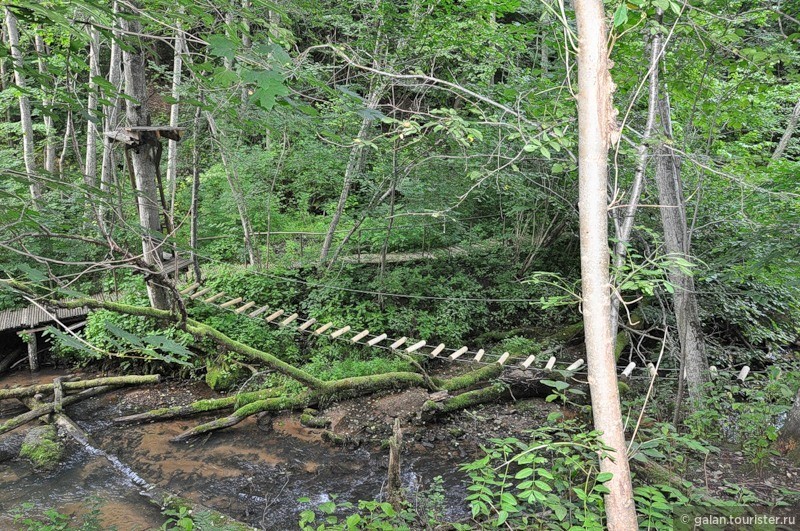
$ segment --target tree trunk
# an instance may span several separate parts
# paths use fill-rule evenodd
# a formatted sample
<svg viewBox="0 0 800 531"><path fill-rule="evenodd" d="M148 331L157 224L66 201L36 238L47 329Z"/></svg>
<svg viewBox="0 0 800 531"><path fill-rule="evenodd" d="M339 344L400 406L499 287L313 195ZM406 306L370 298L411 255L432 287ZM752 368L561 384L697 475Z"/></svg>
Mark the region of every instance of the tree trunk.
<svg viewBox="0 0 800 531"><path fill-rule="evenodd" d="M190 239L191 257L194 274L196 282L202 282L202 278L197 251L198 239L198 226L199 216L198 211L200 187L200 179L198 135L198 131L200 123L201 108L198 106L195 112L193 127L192 166L191 212L190 223Z"/></svg>
<svg viewBox="0 0 800 531"><path fill-rule="evenodd" d="M772 156L773 161L774 160L780 159L787 147L793 135L795 129L800 118L800 101L799 99L793 110L786 128Z"/></svg>
<svg viewBox="0 0 800 531"><path fill-rule="evenodd" d="M26 85L24 74L24 59L19 46L19 35L16 18L9 9L5 7L5 19L14 67L14 75L15 83L20 90L19 101L20 117L23 139L23 157L31 195L34 201L38 200L42 192L41 186L36 178L36 173L34 137L31 114L31 107L29 99L25 93Z"/></svg>
<svg viewBox="0 0 800 531"><path fill-rule="evenodd" d="M41 87L43 95L42 103L45 111L43 118L45 133L44 158L44 169L51 174L55 174L56 170L56 156L55 133L53 118L48 111L52 105L52 97L47 96L47 88L43 83ZM41 35L37 32L34 38L39 73L43 78L47 75L47 71L44 59L47 55L47 50Z"/></svg>
<svg viewBox="0 0 800 531"><path fill-rule="evenodd" d="M140 145L129 150L137 195L137 203L142 233L143 256L145 263L158 269L162 268L161 231L159 195L156 182L158 168L157 163L160 156L160 141L153 133L142 133ZM126 99L126 116L129 126L150 126L150 117L147 105L146 81L145 76L146 61L140 43L132 41L129 49L123 51L123 58L126 95L131 99ZM147 283L148 294L152 307L159 309L170 309L170 300L168 288L151 279ZM141 33L141 25L136 17L124 22L128 33L135 35Z"/></svg>
<svg viewBox="0 0 800 531"><path fill-rule="evenodd" d="M345 170L343 186L338 203L324 240L320 256L320 263L324 264L328 257L335 233L339 224L352 183L361 170L366 140L372 121L369 113L363 120L358 133L351 149L347 165ZM372 89L365 102L367 110L376 110L383 90L383 84Z"/></svg>
<svg viewBox="0 0 800 531"><path fill-rule="evenodd" d="M685 373L690 400L693 408L698 405L703 396L703 386L708 380L708 365L695 292L693 277L676 266L672 266L667 272L669 281L674 286L673 301L681 351L681 366ZM661 218L664 231L664 246L667 256L689 260L687 225L680 175L680 159L667 147L663 145L656 149L656 182L658 187Z"/></svg>
<svg viewBox="0 0 800 531"><path fill-rule="evenodd" d="M789 413L780 434L778 442L796 461L800 461L800 390L799 388L792 407Z"/></svg>
<svg viewBox="0 0 800 531"><path fill-rule="evenodd" d="M617 133L611 97L613 84L608 69L608 54L603 3L601 0L576 0L575 5L579 43L578 64L579 180L580 240L581 252L582 302L588 370L594 425L602 434L602 440L609 449L609 456L601 459L600 471L612 473L612 478L606 485L609 490L605 502L608 529L635 531L638 527L622 420L610 323L610 305L607 185L608 177L607 158L611 135Z"/></svg>
<svg viewBox="0 0 800 531"><path fill-rule="evenodd" d="M628 203L621 214L617 213L615 217L616 238L617 242L614 248L614 266L616 271L620 271L625 263L628 245L635 215L644 186L644 176L649 156L649 141L655 126L658 106L659 66L662 51L660 34L656 33L652 38L649 68L649 82L648 103L646 123L640 143L637 149L637 165L631 187L627 199ZM618 329L620 297L614 295L611 302L611 331L612 337L616 337Z"/></svg>
<svg viewBox="0 0 800 531"><path fill-rule="evenodd" d="M182 30L180 22L176 22L172 83L172 96L175 101L172 104L170 110L170 127L178 127L179 121L179 106L177 102L179 98L182 75L183 55L187 48L185 41L185 35ZM174 227L175 198L177 178L177 164L178 142L174 140L168 140L168 151L166 177L170 193L169 210L169 217Z"/></svg>
<svg viewBox="0 0 800 531"><path fill-rule="evenodd" d="M96 186L98 124L100 119L97 112L98 108L98 88L93 79L101 75L100 68L100 38L99 31L95 28L90 27L88 31L89 35L89 72L90 80L88 89L87 112L88 113L86 147L86 154L84 170L84 179L86 184L92 187Z"/></svg>
<svg viewBox="0 0 800 531"><path fill-rule="evenodd" d="M122 72L121 68L122 58L122 51L118 41L119 33L116 29L111 44L109 66L107 78L109 82L114 88L115 94L104 94L105 98L110 101L111 105L105 105L103 109L104 117L104 131L114 131L118 126L119 117L122 113L122 99L118 96L122 89ZM112 191L116 183L115 161L113 148L115 144L111 139L105 137L101 167L101 190L104 194L100 209L100 219L106 220L107 205L113 204ZM117 204L117 216L122 220L122 204ZM115 0L113 7L113 12L118 14L118 4Z"/></svg>

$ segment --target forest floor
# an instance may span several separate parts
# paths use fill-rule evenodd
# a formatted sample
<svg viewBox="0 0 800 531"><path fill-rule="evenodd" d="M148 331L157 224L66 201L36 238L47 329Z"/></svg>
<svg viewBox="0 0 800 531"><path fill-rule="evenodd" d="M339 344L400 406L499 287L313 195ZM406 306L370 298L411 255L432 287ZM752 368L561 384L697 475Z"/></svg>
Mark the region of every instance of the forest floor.
<svg viewBox="0 0 800 531"><path fill-rule="evenodd" d="M201 382L167 381L154 386L114 391L70 407L67 412L95 439L99 447L117 457L147 481L261 529L296 529L299 512L330 500L332 495L351 502L379 497L385 484L388 452L382 444L389 437L394 419L400 417L403 429L402 479L413 503L421 506L430 502L425 492L440 475L445 499L441 517L451 520L467 519L465 473L458 466L483 456L480 448L491 438L517 437L524 440L528 430L545 424L548 414L561 408L538 398L481 406L427 424L418 419L417 413L428 396L425 390L414 389L339 402L319 414L331 421L329 429L342 439L335 445L324 440L325 430L302 426L299 412L248 419L236 427L175 445L169 439L208 417L132 425L115 425L111 419L149 409L182 404L216 395ZM96 498L103 526L116 525L121 530L158 528L159 510L148 505L128 480L103 461L72 444L72 454L54 472L37 472L16 455L28 426L0 436L0 521L0 528L14 529L9 513L26 501L41 509L53 508L70 515L88 510L87 499ZM736 450L723 448L720 453L689 464L687 476L698 486L706 486L712 494L753 506L778 500L781 489L797 489L800 468L777 457L758 471ZM0 419L18 414L22 406L11 400L0 403ZM29 374L0 379L0 387L31 383ZM771 510L768 506L756 513L798 514L799 506ZM44 371L36 379L51 380L56 372ZM563 408L566 417L574 416L576 412ZM296 500L306 497L312 501L301 503Z"/></svg>

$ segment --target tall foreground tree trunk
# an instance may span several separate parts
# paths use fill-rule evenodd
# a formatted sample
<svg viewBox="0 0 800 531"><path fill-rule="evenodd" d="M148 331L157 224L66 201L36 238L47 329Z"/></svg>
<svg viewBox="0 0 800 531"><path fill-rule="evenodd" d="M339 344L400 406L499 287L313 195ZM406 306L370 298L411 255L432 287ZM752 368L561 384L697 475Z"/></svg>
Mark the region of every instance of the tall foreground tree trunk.
<svg viewBox="0 0 800 531"><path fill-rule="evenodd" d="M602 0L576 0L574 4L577 22L579 45L578 61L579 193L582 301L589 382L595 430L602 432L602 441L610 448L609 456L601 459L601 471L612 473L612 479L606 484L609 489L605 502L608 528L614 530L636 530L638 527L622 420L610 323L611 294L609 272L607 184L608 180L607 158L611 135L616 129L611 97L613 85L609 71L604 9Z"/></svg>
<svg viewBox="0 0 800 531"><path fill-rule="evenodd" d="M24 74L24 59L19 46L19 33L17 25L17 19L9 9L5 7L5 19L9 42L14 65L14 75L15 83L20 90L19 101L20 116L23 138L23 155L26 172L29 182L29 187L32 198L36 201L41 195L42 191L41 186L36 178L36 169L34 147L34 137L31 114L31 107L29 99L25 93L26 85Z"/></svg>
<svg viewBox="0 0 800 531"><path fill-rule="evenodd" d="M160 269L162 265L160 209L159 196L156 183L157 161L161 141L152 133L146 132L141 134L141 143L137 147L128 149L136 186L137 203L142 233L143 256L146 263ZM145 57L139 42L131 41L128 49L123 51L125 86L125 93L130 98L126 100L126 117L130 126L151 126L147 102L145 71L146 65ZM147 284L148 295L153 308L168 310L170 306L169 292L166 286L159 285L153 280L149 280ZM137 18L131 18L124 23L130 35L140 35L141 26Z"/></svg>
<svg viewBox="0 0 800 531"><path fill-rule="evenodd" d="M363 118L360 128L350 152L347 165L345 171L343 184L337 206L326 233L320 256L320 263L325 264L348 197L350 189L354 180L361 171L367 135L372 122L371 113L369 113ZM384 85L379 83L378 87L373 87L366 101L366 109L375 110L380 100Z"/></svg>

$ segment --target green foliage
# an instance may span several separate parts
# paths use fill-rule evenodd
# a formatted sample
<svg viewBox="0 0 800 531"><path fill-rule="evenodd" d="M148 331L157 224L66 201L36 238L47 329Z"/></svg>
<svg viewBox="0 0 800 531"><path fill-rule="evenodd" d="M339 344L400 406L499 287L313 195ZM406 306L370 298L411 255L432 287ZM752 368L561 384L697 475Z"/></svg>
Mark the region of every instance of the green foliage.
<svg viewBox="0 0 800 531"><path fill-rule="evenodd" d="M693 437L698 438L727 440L741 445L745 455L755 466L762 466L770 456L776 454L772 444L777 440L780 419L791 407L796 388L800 382L800 373L793 371L783 372L777 367L772 367L764 374L752 374L745 382L722 386L712 381L705 390L705 402L685 419L685 423ZM735 375L723 372L717 378L734 380Z"/></svg>
<svg viewBox="0 0 800 531"><path fill-rule="evenodd" d="M125 315L105 310L96 310L88 315L83 337L88 345L79 341L72 336L51 327L47 332L55 339L53 353L57 358L83 367L98 360L117 359L122 370L136 369L151 372L163 371L168 366L192 369L197 362L194 355L187 347L194 340L189 334L172 325L166 327L152 319L142 317ZM123 298L121 302L147 304L144 300L134 297Z"/></svg>
<svg viewBox="0 0 800 531"><path fill-rule="evenodd" d="M486 456L462 467L469 475L471 482L467 499L470 503L473 517L485 521L493 527L531 528L544 526L566 529L576 526L586 529L602 529L604 520L603 495L609 491L603 484L611 478L610 474L599 472L597 454L605 452L598 434L573 420L566 420L557 425L541 427L531 432L529 440L524 442L516 438L490 439L491 446L484 448ZM551 414L550 422L557 419Z"/></svg>
<svg viewBox="0 0 800 531"><path fill-rule="evenodd" d="M27 531L116 531L116 526L110 526L100 525L98 503L95 499L92 503L91 510L79 518L61 513L55 509L49 508L42 511L40 516L32 516L38 512L33 503L24 503L18 507L14 507L10 513L19 529Z"/></svg>

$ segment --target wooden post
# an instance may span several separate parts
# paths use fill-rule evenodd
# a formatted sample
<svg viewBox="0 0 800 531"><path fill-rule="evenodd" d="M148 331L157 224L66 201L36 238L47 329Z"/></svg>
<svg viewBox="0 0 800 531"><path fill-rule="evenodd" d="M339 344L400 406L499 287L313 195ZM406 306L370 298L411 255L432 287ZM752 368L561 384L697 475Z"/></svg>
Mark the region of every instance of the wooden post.
<svg viewBox="0 0 800 531"><path fill-rule="evenodd" d="M359 265L361 262L361 249L362 231L360 228L358 232L357 245L357 258Z"/></svg>
<svg viewBox="0 0 800 531"><path fill-rule="evenodd" d="M30 332L29 334L27 343L28 347L28 355L30 368L31 372L35 372L39 370L38 345L38 334L35 332Z"/></svg>
<svg viewBox="0 0 800 531"><path fill-rule="evenodd" d="M402 431L400 427L400 419L396 417L393 427L393 434L389 441L389 458L387 488L387 500L398 512L402 507L402 503L403 499L400 469L400 455L402 444Z"/></svg>
<svg viewBox="0 0 800 531"><path fill-rule="evenodd" d="M302 268L304 261L304 235L301 231L300 236L300 265Z"/></svg>

